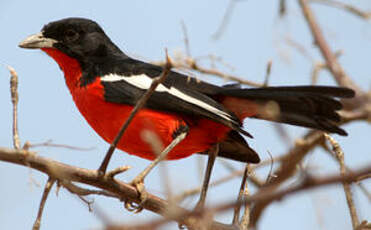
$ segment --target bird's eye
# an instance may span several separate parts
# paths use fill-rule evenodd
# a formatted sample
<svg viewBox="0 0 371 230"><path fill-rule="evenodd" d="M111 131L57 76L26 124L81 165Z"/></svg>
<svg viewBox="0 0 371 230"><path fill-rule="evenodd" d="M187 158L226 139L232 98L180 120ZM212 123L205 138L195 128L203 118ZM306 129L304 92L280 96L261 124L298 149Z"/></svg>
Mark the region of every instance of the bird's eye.
<svg viewBox="0 0 371 230"><path fill-rule="evenodd" d="M75 31L71 29L69 31L68 29L65 33L66 40L71 41L75 41L79 36L79 34Z"/></svg>

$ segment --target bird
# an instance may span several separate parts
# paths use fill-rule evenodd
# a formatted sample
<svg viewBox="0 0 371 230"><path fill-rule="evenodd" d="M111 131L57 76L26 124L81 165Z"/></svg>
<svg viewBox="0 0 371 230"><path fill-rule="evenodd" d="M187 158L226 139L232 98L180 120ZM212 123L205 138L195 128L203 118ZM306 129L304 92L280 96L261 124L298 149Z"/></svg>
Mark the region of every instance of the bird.
<svg viewBox="0 0 371 230"><path fill-rule="evenodd" d="M218 156L242 162L259 163L260 159L257 153L249 145L245 137L252 137L241 125L246 118L254 118L312 128L342 135L347 135L346 131L339 127L340 115L336 112L342 108L342 103L336 98L350 98L354 96L354 91L348 88L329 86L274 86L254 88L247 88L237 84L231 84L218 86L172 70L164 81L158 85L144 107L135 116L116 147L127 153L153 161L157 156L144 134L150 132L156 135L163 148L171 144L183 132L185 137L166 155L166 160L175 160L184 158L196 153L206 154L218 143ZM88 123L106 142L111 143L130 114L138 100L148 89L155 78L162 74L164 67L131 58L112 42L99 24L90 19L73 17L50 22L44 26L39 33L29 36L18 45L22 48L40 49L55 60L64 74L66 84L78 109Z"/></svg>

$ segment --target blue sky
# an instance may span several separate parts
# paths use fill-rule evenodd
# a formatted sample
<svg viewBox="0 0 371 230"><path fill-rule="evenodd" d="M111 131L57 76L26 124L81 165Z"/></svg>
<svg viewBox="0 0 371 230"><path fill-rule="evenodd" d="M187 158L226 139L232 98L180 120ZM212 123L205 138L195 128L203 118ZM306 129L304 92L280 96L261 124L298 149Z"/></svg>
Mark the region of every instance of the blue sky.
<svg viewBox="0 0 371 230"><path fill-rule="evenodd" d="M0 47L0 63L13 66L19 74L19 89L20 93L19 116L20 135L22 142L40 143L51 139L54 143L95 148L89 151L80 151L58 148L42 147L35 149L41 155L73 165L94 169L98 167L108 146L86 123L75 107L64 82L63 76L55 62L40 51L22 50L16 46L25 37L39 31L43 25L51 21L73 16L86 17L97 21L116 44L127 54L148 61L163 60L165 47L171 55L184 49L181 20L187 27L193 57L211 54L223 57L224 61L232 66L234 70L221 66L220 68L250 80L263 81L267 62L271 59L273 63L270 84L277 85L310 84L311 62L289 46L284 40L289 37L303 45L315 60L321 60L321 56L314 47L308 28L295 1L288 1L288 16L279 20L276 2L256 1L239 1L224 34L216 41L211 38L219 26L228 4L227 0L149 1L60 1L10 1L2 0L0 4L0 25L2 29ZM276 203L267 209L260 224L261 229L274 229L283 225L288 229L351 229L351 224L343 192L340 186L331 186L308 193L302 193ZM357 84L366 89L370 89L371 71L369 63L371 50L371 24L339 10L317 5L313 8L333 50L342 50L341 63ZM29 229L32 225L36 215L46 177L33 170L0 162L0 229ZM95 229L103 223L77 198L62 189L56 197L54 189L48 200L42 222L42 229ZM346 162L352 169L371 162L369 146L370 126L364 122L356 122L345 126L350 135L346 138L334 135L344 149ZM275 155L283 154L290 146L283 143L269 123L249 119L245 127L256 137L249 142L260 154L262 159L268 158L267 151ZM198 186L197 157L193 156L186 159L167 163L174 194ZM0 146L11 146L11 106L9 96L9 74L5 66L0 65L0 104L2 108L0 115ZM149 220L158 216L146 211L136 215L127 212L120 203L107 198L95 197L95 203L114 221L125 223L134 223L139 220ZM316 150L306 158L305 164L313 174L320 175L338 170L337 164L324 152ZM117 151L110 165L111 169L121 165L130 165L134 168L119 177L128 182L147 165L148 161ZM234 180L210 191L207 204L216 204L221 201L234 199L239 187L239 180ZM371 208L366 197L355 188L355 199L361 219L371 219ZM163 197L159 170L155 170L146 181L147 190ZM214 180L229 173L223 166L217 163L213 176ZM319 83L329 85L334 85L331 75L324 71L320 75ZM305 129L286 126L292 138L304 133ZM358 7L371 10L371 3L364 1L354 1ZM230 212L216 217L227 224L231 219ZM208 76L198 76L203 79L219 84L224 81ZM258 175L265 176L268 170L260 170ZM232 163L236 167L241 168L242 164ZM192 201L185 204L192 208ZM176 228L170 224L169 229Z"/></svg>

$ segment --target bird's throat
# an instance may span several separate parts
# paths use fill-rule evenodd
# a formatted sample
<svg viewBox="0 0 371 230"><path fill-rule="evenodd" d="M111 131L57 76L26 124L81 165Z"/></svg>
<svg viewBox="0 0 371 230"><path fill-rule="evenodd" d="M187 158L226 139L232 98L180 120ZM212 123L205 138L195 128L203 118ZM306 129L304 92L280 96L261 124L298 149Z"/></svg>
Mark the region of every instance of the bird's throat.
<svg viewBox="0 0 371 230"><path fill-rule="evenodd" d="M80 64L77 60L65 54L57 49L53 48L43 48L41 49L56 61L63 72L64 72L66 83L71 92L74 88L79 87L80 83L80 79L82 75L82 72Z"/></svg>

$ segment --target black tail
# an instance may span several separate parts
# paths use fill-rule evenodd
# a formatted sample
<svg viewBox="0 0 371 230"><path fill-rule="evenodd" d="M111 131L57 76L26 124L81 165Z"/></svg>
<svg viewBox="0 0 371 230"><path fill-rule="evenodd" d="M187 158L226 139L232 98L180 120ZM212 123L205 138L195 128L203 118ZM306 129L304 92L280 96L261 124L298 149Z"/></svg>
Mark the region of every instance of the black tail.
<svg viewBox="0 0 371 230"><path fill-rule="evenodd" d="M342 104L333 97L344 98L350 98L354 96L354 91L348 88L320 86L289 86L287 87L270 87L250 89L241 89L226 87L222 93L223 95L246 99L251 102L252 101L256 102L259 108L253 117L256 118L285 123L300 126L313 128L330 132L337 133L341 135L348 135L345 131L336 125L340 121L340 117L336 111L342 109ZM276 108L278 113L267 113L263 108Z"/></svg>
<svg viewBox="0 0 371 230"><path fill-rule="evenodd" d="M237 131L233 130L228 133L226 139L219 143L219 149L218 156L221 157L238 161L248 163L259 163L260 159L257 153L250 147L246 141ZM199 154L203 154L207 156L208 152L203 152Z"/></svg>

